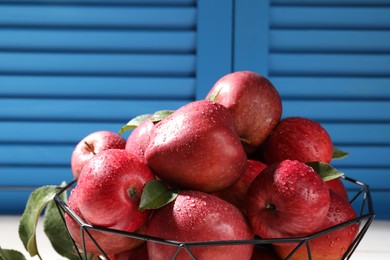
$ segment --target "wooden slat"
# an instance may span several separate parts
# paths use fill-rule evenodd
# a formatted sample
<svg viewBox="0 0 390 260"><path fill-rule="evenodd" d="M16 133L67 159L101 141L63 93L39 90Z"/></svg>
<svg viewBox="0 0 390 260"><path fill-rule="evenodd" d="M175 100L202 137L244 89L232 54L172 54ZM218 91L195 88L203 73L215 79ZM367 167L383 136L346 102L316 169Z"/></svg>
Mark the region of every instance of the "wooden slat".
<svg viewBox="0 0 390 260"><path fill-rule="evenodd" d="M370 6L370 7L379 5L380 6L388 6L389 4L388 0L329 0L325 1L321 0L271 0L271 4L274 5L296 5L301 6L299 5L316 6L366 6Z"/></svg>
<svg viewBox="0 0 390 260"><path fill-rule="evenodd" d="M271 76L276 75L281 75L308 76L312 75L323 76L390 76L390 54L314 54L276 53L271 53L269 63Z"/></svg>
<svg viewBox="0 0 390 260"><path fill-rule="evenodd" d="M371 188L377 190L384 190L388 189L390 193L390 180L388 177L389 168L353 168L337 167L337 169L345 174L345 176L352 178L358 181L362 182L367 185ZM351 183L347 181L343 181L347 189L356 189L356 185Z"/></svg>
<svg viewBox="0 0 390 260"><path fill-rule="evenodd" d="M374 99L390 99L390 78L386 77L376 77L372 78L356 77L317 77L271 76L270 79L279 92L283 99L344 99L348 100L353 99L361 99L365 100Z"/></svg>
<svg viewBox="0 0 390 260"><path fill-rule="evenodd" d="M196 48L195 44L195 32L190 30L186 31L153 31L149 30L145 31L117 30L61 30L51 29L47 30L39 29L12 29L0 28L0 50L56 51L62 52L66 51L101 52L110 52L165 53L194 53Z"/></svg>
<svg viewBox="0 0 390 260"><path fill-rule="evenodd" d="M365 168L385 168L390 169L390 161L388 160L390 152L390 146L348 146L344 145L338 147L349 152L349 156L341 160L337 160L332 163L336 167L349 167L360 168L358 167Z"/></svg>
<svg viewBox="0 0 390 260"><path fill-rule="evenodd" d="M18 190L4 190L0 189L0 203L1 207L0 210L0 214L18 214L18 215L22 214L25 208L28 199L31 193L34 189Z"/></svg>
<svg viewBox="0 0 390 260"><path fill-rule="evenodd" d="M270 50L273 52L325 52L327 53L338 52L350 53L351 52L373 53L390 52L390 32L387 30L310 30L282 30L274 29L276 30L270 30Z"/></svg>
<svg viewBox="0 0 390 260"><path fill-rule="evenodd" d="M0 9L0 26L15 27L28 27L69 28L80 27L85 28L89 27L110 28L168 28L185 29L194 28L196 21L196 7L154 7L132 6L128 7L118 6L101 6L65 5L61 6L55 5L34 5L3 5Z"/></svg>
<svg viewBox="0 0 390 260"><path fill-rule="evenodd" d="M283 100L283 117L296 116L300 116L307 117L314 120L321 121L353 122L389 122L390 118L390 102L382 101L360 101L352 100L348 101L326 100Z"/></svg>
<svg viewBox="0 0 390 260"><path fill-rule="evenodd" d="M35 144L26 145L20 144L16 145L10 144L1 144L0 149L0 165L3 166L51 166L64 167L69 165L72 152L74 148L74 145L59 145L55 144L51 145Z"/></svg>
<svg viewBox="0 0 390 260"><path fill-rule="evenodd" d="M70 182L73 178L73 177L70 166L58 167L51 166L47 167L0 167L1 174L0 175L0 188L11 187L38 187L46 185L60 185L63 181Z"/></svg>
<svg viewBox="0 0 390 260"><path fill-rule="evenodd" d="M309 29L314 28L331 29L335 28L342 29L386 29L390 28L390 7L366 7L344 6L334 7L322 6L318 7L306 6L272 6L270 9L270 24L271 28L296 28Z"/></svg>
<svg viewBox="0 0 390 260"><path fill-rule="evenodd" d="M0 143L17 143L21 144L26 143L43 143L47 144L54 143L75 143L81 140L85 136L95 131L104 130L110 131L118 133L120 128L128 122L118 123L94 122L89 123L79 122L74 123L70 122L27 122L21 121L17 122L9 121L0 121L0 126L1 132L0 139Z"/></svg>
<svg viewBox="0 0 390 260"><path fill-rule="evenodd" d="M157 76L193 76L195 72L195 56L190 54L186 55L142 54L88 54L66 53L18 53L2 52L0 55L0 74L40 74L51 75L49 74L61 75L66 74L75 75L127 75L140 76L144 75Z"/></svg>
<svg viewBox="0 0 390 260"><path fill-rule="evenodd" d="M22 75L14 76L0 75L0 97L22 97L37 98L41 97L54 98L108 98L129 99L133 98L164 99L193 99L195 94L195 78L191 77L115 77L91 76L87 77L75 76L28 76Z"/></svg>
<svg viewBox="0 0 390 260"><path fill-rule="evenodd" d="M153 113L158 110L169 109L176 109L187 103L187 101L165 100L119 100L109 100L51 99L0 99L0 120L13 121L18 121L25 120L30 121L34 120L45 121L81 121L110 122L127 123L128 120L138 115L148 113Z"/></svg>
<svg viewBox="0 0 390 260"><path fill-rule="evenodd" d="M17 3L24 4L28 3L31 4L49 4L51 5L56 4L60 5L64 4L93 5L99 4L108 5L140 5L144 6L146 5L169 6L173 5L178 6L191 6L196 4L196 0L57 0L48 2L47 0L11 0L13 1L7 0L0 0L0 4L3 3L8 3L12 2L13 4Z"/></svg>
<svg viewBox="0 0 390 260"><path fill-rule="evenodd" d="M390 124L362 123L336 123L322 123L322 126L327 130L333 141L337 145L341 144L354 145L390 145Z"/></svg>

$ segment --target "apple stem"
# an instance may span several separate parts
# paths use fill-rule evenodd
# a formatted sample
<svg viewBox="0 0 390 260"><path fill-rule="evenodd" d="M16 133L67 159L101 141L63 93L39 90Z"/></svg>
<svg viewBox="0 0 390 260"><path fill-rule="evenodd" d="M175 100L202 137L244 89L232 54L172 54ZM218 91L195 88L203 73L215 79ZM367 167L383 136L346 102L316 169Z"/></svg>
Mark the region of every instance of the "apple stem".
<svg viewBox="0 0 390 260"><path fill-rule="evenodd" d="M248 139L241 137L239 138L241 142L247 144L251 144L251 143Z"/></svg>
<svg viewBox="0 0 390 260"><path fill-rule="evenodd" d="M94 154L95 156L96 154L94 151L93 146L91 146L88 142L84 142L87 148L87 149L89 152Z"/></svg>
<svg viewBox="0 0 390 260"><path fill-rule="evenodd" d="M268 209L274 211L276 211L276 206L272 203L268 201L267 201L265 206L267 210Z"/></svg>
<svg viewBox="0 0 390 260"><path fill-rule="evenodd" d="M129 197L133 200L138 200L139 198L138 193L135 187L131 186L133 187L131 187L128 189L128 193Z"/></svg>

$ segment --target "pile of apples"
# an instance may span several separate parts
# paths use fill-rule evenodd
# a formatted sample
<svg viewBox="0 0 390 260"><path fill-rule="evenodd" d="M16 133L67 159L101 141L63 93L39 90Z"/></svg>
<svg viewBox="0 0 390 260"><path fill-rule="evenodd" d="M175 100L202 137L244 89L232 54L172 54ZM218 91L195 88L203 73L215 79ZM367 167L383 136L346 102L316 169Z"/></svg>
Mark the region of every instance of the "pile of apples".
<svg viewBox="0 0 390 260"><path fill-rule="evenodd" d="M126 141L121 134L103 130L92 133L79 142L73 151L71 162L73 175L79 181L69 196L68 207L83 221L94 226L146 235L171 241L188 242L292 238L308 236L357 217L348 200L347 191L339 177L328 180L318 173L318 168L329 168L334 150L330 136L320 124L307 118L299 117L282 118L282 102L278 91L267 78L250 71L238 71L224 76L218 80L204 99L191 102L174 111L159 111L151 115L142 115L130 121L121 131L133 129ZM271 245L247 243L212 246L175 247L168 244L142 240L112 233L89 230L94 238L110 259L170 259L174 256L179 259L285 259L294 249L298 243L275 243ZM359 224L352 224L329 232L310 241L311 259L340 259L358 234ZM82 247L80 226L70 214L65 213L66 226L77 244ZM103 254L89 237L85 236L85 250L92 254ZM291 255L291 259L307 259L309 255L305 245Z"/></svg>

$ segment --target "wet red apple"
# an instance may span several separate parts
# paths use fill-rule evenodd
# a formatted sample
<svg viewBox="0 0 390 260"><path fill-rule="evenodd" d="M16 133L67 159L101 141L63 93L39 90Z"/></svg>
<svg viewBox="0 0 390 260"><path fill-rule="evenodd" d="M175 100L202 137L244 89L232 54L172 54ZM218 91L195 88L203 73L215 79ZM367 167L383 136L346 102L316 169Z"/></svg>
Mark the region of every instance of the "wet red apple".
<svg viewBox="0 0 390 260"><path fill-rule="evenodd" d="M344 254L356 237L359 230L359 223L352 223L352 224L344 227L338 228L314 239L310 240L309 244L310 244L311 255L313 260L331 260L342 259ZM330 190L330 206L325 219L318 230L319 231L334 227L339 224L356 218L357 216L351 205L340 195ZM276 251L284 260L296 246L296 244L293 245L289 244L279 244L274 247ZM307 259L308 255L306 247L304 246L297 251L290 259Z"/></svg>
<svg viewBox="0 0 390 260"><path fill-rule="evenodd" d="M79 247L80 251L84 250L88 253L99 255L103 254L95 243L87 233L86 230L88 231L99 246L103 249L105 254L115 254L123 251L132 249L137 247L144 243L144 241L123 236L112 233L102 232L92 229L85 229L82 235L81 230L81 224L77 222L75 218L69 212L65 212L65 219L67 228L71 236ZM82 221L82 224L91 225L85 219L81 213L78 206L77 199L79 190L76 186L71 192L67 204L72 212L78 218ZM144 226L136 232L142 233L144 232ZM84 237L85 248L83 248L83 235Z"/></svg>
<svg viewBox="0 0 390 260"><path fill-rule="evenodd" d="M245 171L242 175L234 184L223 190L213 193L217 196L231 203L241 210L244 215L246 215L246 198L248 189L253 180L268 166L263 163L259 161L253 160L247 160L247 167Z"/></svg>
<svg viewBox="0 0 390 260"><path fill-rule="evenodd" d="M154 175L144 161L122 149L109 149L99 153L90 159L84 167L80 175L77 185L79 191L77 195L78 206L82 214L87 221L94 225L113 228L131 232L140 228L145 222L150 212L148 211L140 211L139 208L140 199L145 185L148 181L154 179Z"/></svg>
<svg viewBox="0 0 390 260"><path fill-rule="evenodd" d="M318 161L328 163L331 161L333 153L333 146L331 138L325 129L318 123L309 119L301 117L289 117L281 120L267 140L263 149L263 156L262 160L269 165L286 159L297 160L304 162Z"/></svg>
<svg viewBox="0 0 390 260"><path fill-rule="evenodd" d="M145 119L143 122L132 131L127 140L125 150L140 157L143 160L145 160L144 154L147 147L149 143L150 137L150 135L154 126L154 123L149 119Z"/></svg>
<svg viewBox="0 0 390 260"><path fill-rule="evenodd" d="M271 82L267 78L252 71L238 71L226 75L219 79L214 85L208 94L206 98L209 98L217 94L215 100L228 108L233 117L235 126L241 139L247 153L252 153L263 143L279 121L282 113L282 104L280 96L278 92Z"/></svg>
<svg viewBox="0 0 390 260"><path fill-rule="evenodd" d="M247 216L255 233L263 238L274 238L299 237L314 233L320 226L323 222L328 212L330 203L329 190L322 178L309 166L299 161L294 160L286 160L271 165L265 169L258 175L249 188L246 202L247 208Z"/></svg>
<svg viewBox="0 0 390 260"><path fill-rule="evenodd" d="M78 179L80 173L86 162L96 154L103 150L112 149L124 149L126 144L126 140L116 133L109 131L101 130L103 131L97 131L90 134L83 138L75 147L72 154L71 159L71 168L75 179Z"/></svg>
<svg viewBox="0 0 390 260"><path fill-rule="evenodd" d="M174 201L163 207L156 210L153 214L148 225L147 234L151 236L158 237L169 240L184 242L232 240L247 240L253 238L253 234L248 223L239 210L231 204L213 195L198 191L182 190ZM199 260L210 259L222 259L226 260L233 259L250 259L253 251L253 245L249 244L243 244L239 245L199 246L189 247L190 252ZM149 256L151 260L162 259L171 259L177 250L177 247L148 241L147 244ZM188 259L193 259L189 253L182 247L175 259L179 260Z"/></svg>
<svg viewBox="0 0 390 260"><path fill-rule="evenodd" d="M149 144L145 152L145 158L148 165L160 179L172 186L208 192L214 192L225 188L231 185L242 175L246 168L247 158L238 136L234 127L233 120L227 108L216 102L205 100L201 100L188 103L177 110L156 124L151 134Z"/></svg>

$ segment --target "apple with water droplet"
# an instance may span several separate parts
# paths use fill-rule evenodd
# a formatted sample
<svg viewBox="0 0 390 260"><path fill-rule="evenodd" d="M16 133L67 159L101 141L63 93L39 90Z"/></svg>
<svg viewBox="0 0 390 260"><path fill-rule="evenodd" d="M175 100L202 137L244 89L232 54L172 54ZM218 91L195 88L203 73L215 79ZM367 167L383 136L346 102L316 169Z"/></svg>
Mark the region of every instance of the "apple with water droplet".
<svg viewBox="0 0 390 260"><path fill-rule="evenodd" d="M247 153L252 153L259 148L279 121L282 113L282 104L280 96L277 90L267 78L259 74L252 71L239 71L227 74L218 80L211 89L206 98L207 99L213 99L227 107L232 116L239 136Z"/></svg>
<svg viewBox="0 0 390 260"><path fill-rule="evenodd" d="M346 251L350 246L358 234L360 222L355 222L343 227L336 227L335 226L344 222L355 219L357 216L351 205L341 196L330 189L330 206L325 219L318 229L317 232L334 227L332 231L326 233L316 238L310 240L309 244L310 244L311 255L313 260L336 259L342 259ZM285 259L298 244L278 244L274 246L276 251L281 258ZM294 253L294 255L289 259L307 259L308 255L306 247L304 246Z"/></svg>
<svg viewBox="0 0 390 260"><path fill-rule="evenodd" d="M248 223L240 211L231 204L213 195L198 191L190 190L182 190L173 202L155 210L147 226L147 235L180 242L199 242L229 240L244 240L253 239L253 234ZM235 259L250 260L253 249L253 244L241 244L239 245L199 246L189 247L189 251L199 260L212 259L237 260ZM147 245L150 260L167 259L171 259L179 248L177 246L167 245L158 243L148 240ZM176 256L176 260L191 259L195 259L182 247Z"/></svg>
<svg viewBox="0 0 390 260"><path fill-rule="evenodd" d="M154 123L148 118L147 118L139 125L133 130L127 139L126 143L125 150L140 157L143 160L145 160L144 154L147 147L149 143L150 137L150 135L154 127Z"/></svg>
<svg viewBox="0 0 390 260"><path fill-rule="evenodd" d="M81 229L81 223L77 222L75 218L67 212L65 214L65 219L67 230L78 246L80 250L83 250L83 235L84 237L85 249L87 253L101 255L102 253L95 243L90 237L87 232L88 231L99 246L103 249L106 254L115 254L123 251L132 249L138 247L142 244L145 244L143 240L136 239L112 233L98 231L94 229L85 229L82 236ZM91 225L85 219L81 213L78 204L77 200L80 189L76 186L71 192L67 204L69 208L83 224ZM136 232L141 234L145 232L145 227L142 227Z"/></svg>
<svg viewBox="0 0 390 260"><path fill-rule="evenodd" d="M263 163L256 160L248 159L247 164L246 170L236 182L232 185L227 188L216 192L213 194L231 203L241 210L244 215L246 215L246 198L249 187L253 181L261 172L263 170L268 166Z"/></svg>
<svg viewBox="0 0 390 260"><path fill-rule="evenodd" d="M122 149L109 149L99 153L90 159L85 165L79 177L77 185L78 190L77 199L79 209L85 220L94 225L113 228L120 230L132 232L140 228L145 223L150 211L140 211L139 208L140 199L145 185L150 180L154 179L154 175L144 161L138 157Z"/></svg>
<svg viewBox="0 0 390 260"><path fill-rule="evenodd" d="M263 238L271 238L302 237L316 232L324 220L328 212L330 201L329 190L322 178L309 166L299 161L293 160L286 160L269 166L260 173L252 183L248 191L246 204L247 206L247 216L255 233Z"/></svg>
<svg viewBox="0 0 390 260"><path fill-rule="evenodd" d="M205 100L200 100L188 103L177 110L156 124L150 136L150 141L145 153L145 158L148 165L154 172L156 176L173 187L193 189L208 192L214 192L226 188L235 182L245 171L247 160L246 154L242 146L233 123L233 119L227 108L216 102Z"/></svg>
<svg viewBox="0 0 390 260"><path fill-rule="evenodd" d="M293 160L298 160L302 162L309 162L316 161L328 163L332 160L333 150L333 146L332 141L326 129L322 127L322 125L310 119L302 117L289 117L281 120L268 138L263 148L262 159L268 165L288 159Z"/></svg>
<svg viewBox="0 0 390 260"><path fill-rule="evenodd" d="M75 179L78 179L80 173L86 162L90 159L96 154L102 151L109 149L124 149L126 145L126 141L123 137L116 133L110 131L102 130L91 133L78 142L73 151L71 157L71 168Z"/></svg>

